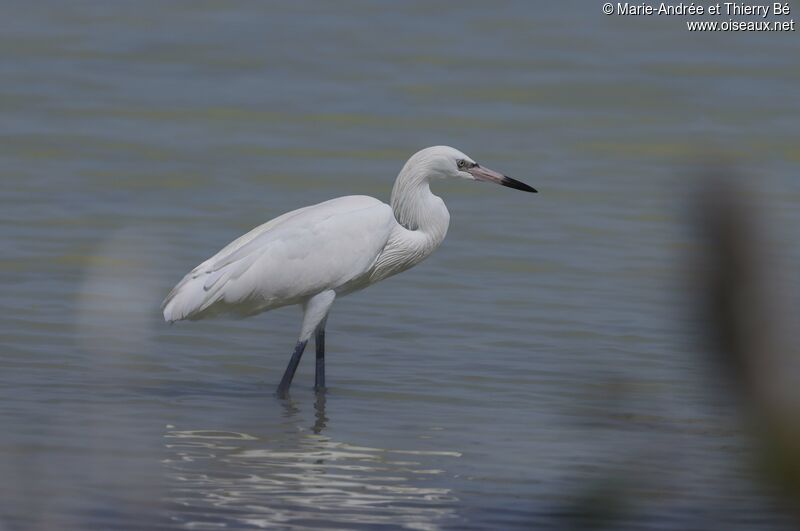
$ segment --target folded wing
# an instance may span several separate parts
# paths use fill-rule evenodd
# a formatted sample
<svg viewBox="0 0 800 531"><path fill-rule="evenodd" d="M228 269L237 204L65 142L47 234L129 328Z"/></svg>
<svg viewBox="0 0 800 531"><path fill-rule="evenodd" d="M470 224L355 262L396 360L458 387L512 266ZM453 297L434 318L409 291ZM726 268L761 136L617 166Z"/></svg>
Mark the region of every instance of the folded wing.
<svg viewBox="0 0 800 531"><path fill-rule="evenodd" d="M365 196L347 196L289 212L256 228L234 241L190 272L169 294L163 303L164 319L170 322L185 319L197 319L223 312L249 315L280 306L298 303L319 292L340 287L368 272L385 246L395 222L391 207L373 198Z"/></svg>

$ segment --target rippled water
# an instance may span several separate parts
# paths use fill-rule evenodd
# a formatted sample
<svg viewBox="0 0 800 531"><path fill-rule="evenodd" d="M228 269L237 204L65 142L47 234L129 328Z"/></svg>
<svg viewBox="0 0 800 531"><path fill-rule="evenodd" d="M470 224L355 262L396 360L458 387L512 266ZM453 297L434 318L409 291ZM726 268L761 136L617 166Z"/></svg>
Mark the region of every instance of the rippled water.
<svg viewBox="0 0 800 531"><path fill-rule="evenodd" d="M0 25L0 169L0 276L3 292L0 302L0 529L179 528L474 528L575 527L602 516L619 528L771 528L785 523L749 469L750 444L688 333L692 316L682 261L691 241L685 220L685 161L717 154L732 158L754 179L780 227L774 238L797 260L800 76L797 35L687 34L679 19L616 19L585 2L527 3L264 3L8 3ZM163 296L182 275L240 233L287 210L340 195L363 193L387 199L395 175L408 156L425 145L451 143L475 158L539 188L539 196L458 182L436 188L451 210L452 226L443 248L415 269L336 303L328 323L328 395L314 397L312 363L302 363L289 402L272 396L299 330L299 312L287 308L248 320L164 325L157 310Z"/></svg>

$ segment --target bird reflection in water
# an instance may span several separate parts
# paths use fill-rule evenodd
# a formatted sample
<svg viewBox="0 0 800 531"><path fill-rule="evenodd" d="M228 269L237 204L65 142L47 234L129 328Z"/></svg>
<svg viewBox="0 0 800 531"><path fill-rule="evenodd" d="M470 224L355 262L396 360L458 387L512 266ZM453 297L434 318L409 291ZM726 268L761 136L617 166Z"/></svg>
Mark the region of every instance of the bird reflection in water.
<svg viewBox="0 0 800 531"><path fill-rule="evenodd" d="M313 433L319 435L326 428L328 420L329 420L325 413L326 401L326 394L324 389L323 391L317 393L314 407L315 409L315 421L312 429Z"/></svg>
<svg viewBox="0 0 800 531"><path fill-rule="evenodd" d="M445 451L395 450L352 445L336 441L323 434L329 427L330 420L326 413L326 394L320 392L313 403L313 423L308 427L310 409L293 400L281 401L283 409L278 422L263 427L260 434L204 430L181 430L170 426L164 436L168 457L165 461L173 511L172 520L187 527L218 526L239 527L243 525L262 527L285 525L348 527L367 525L388 525L420 529L433 529L459 522L455 508L458 500L444 484L446 480L441 466L449 459L459 458L461 453Z"/></svg>
<svg viewBox="0 0 800 531"><path fill-rule="evenodd" d="M320 435L326 427L329 419L326 415L326 391L322 390L315 393L314 412L314 422L310 429L315 435ZM284 412L282 417L294 421L301 411L296 402L291 399L287 399L281 402Z"/></svg>

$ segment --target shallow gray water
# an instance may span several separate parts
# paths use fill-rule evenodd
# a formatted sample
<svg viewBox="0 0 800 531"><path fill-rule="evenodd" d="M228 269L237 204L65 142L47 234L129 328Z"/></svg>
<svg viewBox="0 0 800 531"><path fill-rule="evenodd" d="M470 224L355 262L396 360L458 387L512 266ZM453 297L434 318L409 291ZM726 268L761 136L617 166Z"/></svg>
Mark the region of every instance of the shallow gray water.
<svg viewBox="0 0 800 531"><path fill-rule="evenodd" d="M693 316L682 262L692 240L686 222L686 161L712 153L732 157L757 184L777 223L776 240L797 263L800 74L797 34L688 34L680 18L616 19L588 2L414 3L309 3L195 2L116 4L7 4L0 26L0 176L0 317L0 529L181 528L458 528L573 527L603 515L617 528L779 528L783 519L748 468L750 445L690 335ZM310 359L302 364L288 402L272 396L299 330L299 311L289 308L242 321L221 320L168 326L160 320L159 301L182 275L240 233L289 209L356 192L387 199L395 175L409 154L430 144L449 144L540 189L538 197L488 185L449 182L436 189L451 209L451 229L443 247L417 268L336 303L328 323L328 394L315 398Z"/></svg>

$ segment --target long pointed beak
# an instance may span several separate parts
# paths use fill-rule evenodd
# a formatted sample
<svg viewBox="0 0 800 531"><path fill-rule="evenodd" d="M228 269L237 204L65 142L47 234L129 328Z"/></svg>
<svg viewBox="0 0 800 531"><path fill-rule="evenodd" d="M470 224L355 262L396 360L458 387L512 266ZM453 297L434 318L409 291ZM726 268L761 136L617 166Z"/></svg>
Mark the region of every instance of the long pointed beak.
<svg viewBox="0 0 800 531"><path fill-rule="evenodd" d="M488 168L477 165L466 170L469 173L477 180L491 182L515 189L535 193L539 193L536 189L526 184L511 178Z"/></svg>

